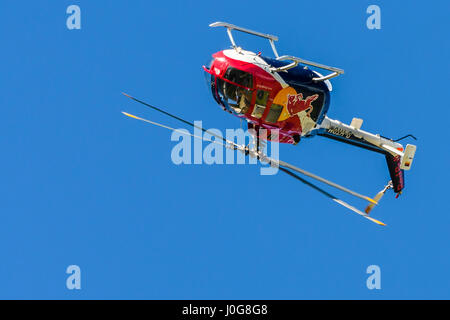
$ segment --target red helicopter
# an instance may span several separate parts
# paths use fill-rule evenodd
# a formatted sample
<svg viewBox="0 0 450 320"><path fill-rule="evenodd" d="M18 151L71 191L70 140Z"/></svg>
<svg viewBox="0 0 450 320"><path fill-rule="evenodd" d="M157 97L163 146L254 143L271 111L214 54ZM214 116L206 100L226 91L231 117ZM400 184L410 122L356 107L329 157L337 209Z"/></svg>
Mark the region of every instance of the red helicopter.
<svg viewBox="0 0 450 320"><path fill-rule="evenodd" d="M398 141L408 137L416 138L411 134L395 140L361 130L363 119L354 118L349 125L327 117L332 86L329 80L344 73L342 69L332 67L291 56L279 56L274 42L279 39L275 36L254 31L223 22L214 22L209 27L225 27L233 48L220 51L212 55L212 59L208 66L203 66L208 86L215 100L224 110L246 120L254 135L255 143L253 147L237 144L197 126L192 123L126 94L130 98L151 108L191 126L208 133L223 141L223 145L270 164L323 194L343 206L380 225L386 225L368 215L388 189L393 189L398 198L404 187L404 171L411 168L416 149L415 145L407 144L405 148ZM280 160L270 158L264 154L264 140L275 140L282 143L297 144L304 138L309 138L317 135L333 139L385 155L391 180L373 199L363 195ZM274 54L275 58L264 57L259 53L244 50L237 46L232 35L233 30L242 32L268 39ZM364 212L359 210L299 176L298 173L302 174L369 202ZM175 131L178 130L146 119L123 112L127 116ZM329 71L326 76L308 67ZM259 135L260 129L266 130L264 135Z"/></svg>

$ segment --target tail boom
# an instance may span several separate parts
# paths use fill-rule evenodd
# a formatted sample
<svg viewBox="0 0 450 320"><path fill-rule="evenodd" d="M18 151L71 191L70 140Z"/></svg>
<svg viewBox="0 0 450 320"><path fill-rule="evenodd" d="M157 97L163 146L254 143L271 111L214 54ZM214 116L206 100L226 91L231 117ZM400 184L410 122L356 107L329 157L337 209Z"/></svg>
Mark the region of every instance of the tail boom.
<svg viewBox="0 0 450 320"><path fill-rule="evenodd" d="M404 176L404 170L410 170L416 147L413 145L407 145L406 151L403 145L391 139L386 138L378 134L374 134L361 130L362 119L354 118L350 126L339 121L325 117L319 128L316 129L316 134L322 136L350 144L376 152L380 153L385 155L393 187L394 193L400 194L405 185Z"/></svg>

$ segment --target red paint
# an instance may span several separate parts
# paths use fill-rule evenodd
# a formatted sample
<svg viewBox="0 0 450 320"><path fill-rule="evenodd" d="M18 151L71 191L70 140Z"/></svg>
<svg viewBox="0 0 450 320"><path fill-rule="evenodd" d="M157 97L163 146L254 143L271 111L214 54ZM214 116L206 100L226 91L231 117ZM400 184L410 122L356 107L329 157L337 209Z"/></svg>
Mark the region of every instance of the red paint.
<svg viewBox="0 0 450 320"><path fill-rule="evenodd" d="M279 141L283 143L294 143L293 135L301 135L302 129L300 121L298 117L294 115L303 110L310 108L312 112L312 107L311 103L317 99L318 95L308 96L304 100L302 94L289 97L288 112L292 115L288 119L274 123L270 123L265 121L275 97L282 88L281 84L275 79L273 75L263 69L255 64L230 58L221 51L213 54L214 60L210 70L205 71L227 82L233 83L223 77L228 67L233 67L242 71L252 74L253 78L253 87L249 88L252 92L252 97L250 107L245 114L238 116L246 118L250 122L266 129L279 129ZM267 103L263 114L260 119L253 117L252 114L255 108L256 100L256 91L263 90L269 93Z"/></svg>

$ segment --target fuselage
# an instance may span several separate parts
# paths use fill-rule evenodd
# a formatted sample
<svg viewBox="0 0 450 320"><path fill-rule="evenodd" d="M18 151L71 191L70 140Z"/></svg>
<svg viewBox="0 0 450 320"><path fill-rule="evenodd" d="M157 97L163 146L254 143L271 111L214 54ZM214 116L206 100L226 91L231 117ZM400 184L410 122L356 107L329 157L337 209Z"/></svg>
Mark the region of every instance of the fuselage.
<svg viewBox="0 0 450 320"><path fill-rule="evenodd" d="M299 66L289 69L289 72L275 72L274 69L284 66L290 63L265 57L255 53L238 48L220 51L212 55L213 59L209 65L204 67L207 77L207 82L211 89L211 93L218 104L225 110L241 118L245 118L251 125L262 127L268 130L270 139L270 130L279 129L279 141L285 143L297 143L301 137L313 135L316 127L320 125L329 109L331 85L329 81L314 81L313 78L318 77L318 73L304 66Z"/></svg>

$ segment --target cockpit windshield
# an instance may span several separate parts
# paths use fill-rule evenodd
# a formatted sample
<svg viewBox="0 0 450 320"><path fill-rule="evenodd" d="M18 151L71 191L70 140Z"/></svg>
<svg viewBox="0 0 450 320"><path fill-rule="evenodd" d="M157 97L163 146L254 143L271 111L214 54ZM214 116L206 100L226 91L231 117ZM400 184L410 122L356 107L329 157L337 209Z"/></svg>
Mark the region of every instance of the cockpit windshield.
<svg viewBox="0 0 450 320"><path fill-rule="evenodd" d="M252 96L252 92L250 90L242 88L218 78L217 81L217 87L219 96L224 104L228 107L232 109L237 113L242 114L246 113L250 106Z"/></svg>
<svg viewBox="0 0 450 320"><path fill-rule="evenodd" d="M225 73L224 78L243 87L250 88L252 88L253 84L253 79L251 74L229 66Z"/></svg>
<svg viewBox="0 0 450 320"><path fill-rule="evenodd" d="M219 78L216 79L217 83L217 92L220 100L223 105L228 108L239 114L245 114L250 107L252 96L252 91L250 90L252 87L252 75L249 73L230 67L229 66L224 76L226 80Z"/></svg>

